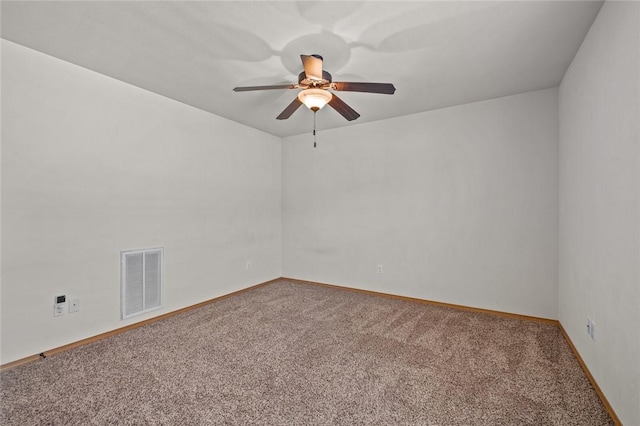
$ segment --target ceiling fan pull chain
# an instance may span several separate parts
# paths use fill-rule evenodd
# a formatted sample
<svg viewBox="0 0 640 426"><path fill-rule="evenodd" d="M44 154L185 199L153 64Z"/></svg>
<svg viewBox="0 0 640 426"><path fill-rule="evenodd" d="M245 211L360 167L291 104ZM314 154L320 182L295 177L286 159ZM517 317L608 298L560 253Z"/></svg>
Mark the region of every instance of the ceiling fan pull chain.
<svg viewBox="0 0 640 426"><path fill-rule="evenodd" d="M314 142L314 148L316 148L316 115L317 111L314 111L314 116L313 114L314 120L313 130Z"/></svg>

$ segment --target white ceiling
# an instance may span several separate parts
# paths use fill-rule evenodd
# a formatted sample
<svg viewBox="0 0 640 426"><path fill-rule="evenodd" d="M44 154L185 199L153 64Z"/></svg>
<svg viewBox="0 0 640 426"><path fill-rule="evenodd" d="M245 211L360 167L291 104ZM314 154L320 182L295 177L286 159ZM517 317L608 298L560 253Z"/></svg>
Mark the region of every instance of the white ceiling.
<svg viewBox="0 0 640 426"><path fill-rule="evenodd" d="M496 2L394 1L337 2L331 1L228 1L193 2L145 1L1 1L1 33L3 38L272 134L284 136L310 132L314 114L301 107L289 120L274 119L295 98L296 90L279 90L235 93L234 86L295 83L302 68L299 55L318 53L324 57L324 69L332 73L334 81L368 81L393 83L398 91L393 95L341 92L339 97L361 114L358 123L414 113L555 86L559 84L602 4L598 1L500 1ZM350 124L334 110L325 108L318 113L318 130Z"/></svg>

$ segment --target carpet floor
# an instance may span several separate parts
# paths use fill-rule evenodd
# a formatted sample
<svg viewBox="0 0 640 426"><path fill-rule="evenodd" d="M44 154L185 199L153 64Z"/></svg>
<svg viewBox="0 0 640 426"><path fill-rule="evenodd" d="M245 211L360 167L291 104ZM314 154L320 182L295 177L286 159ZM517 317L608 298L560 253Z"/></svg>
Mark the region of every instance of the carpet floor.
<svg viewBox="0 0 640 426"><path fill-rule="evenodd" d="M279 281L50 357L0 373L0 425L191 425L232 424L305 425L603 425L613 424L559 330L553 325L447 308L318 286Z"/></svg>

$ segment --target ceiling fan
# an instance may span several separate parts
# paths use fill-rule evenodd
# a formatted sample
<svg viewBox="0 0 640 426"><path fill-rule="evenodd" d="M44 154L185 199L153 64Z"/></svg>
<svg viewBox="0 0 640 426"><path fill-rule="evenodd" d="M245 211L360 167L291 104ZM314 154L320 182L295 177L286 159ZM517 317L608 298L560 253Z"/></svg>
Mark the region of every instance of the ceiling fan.
<svg viewBox="0 0 640 426"><path fill-rule="evenodd" d="M361 115L329 90L376 93L392 95L395 91L394 84L386 83L354 82L333 82L331 74L323 70L323 57L314 53L313 55L300 55L304 70L298 75L298 84L292 84L261 86L236 87L232 90L237 92L279 89L302 89L294 99L276 118L280 120L287 119L303 104L315 113L327 104L349 121L355 120Z"/></svg>

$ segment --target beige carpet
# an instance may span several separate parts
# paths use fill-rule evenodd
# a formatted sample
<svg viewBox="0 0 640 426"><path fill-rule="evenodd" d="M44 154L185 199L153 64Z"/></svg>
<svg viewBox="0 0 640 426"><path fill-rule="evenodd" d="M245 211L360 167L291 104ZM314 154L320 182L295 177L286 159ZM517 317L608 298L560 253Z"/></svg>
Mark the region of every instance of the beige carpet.
<svg viewBox="0 0 640 426"><path fill-rule="evenodd" d="M557 328L550 325L462 311L329 288L279 281L177 316L1 373L1 425L197 425L220 424L316 425L611 425L610 419Z"/></svg>

